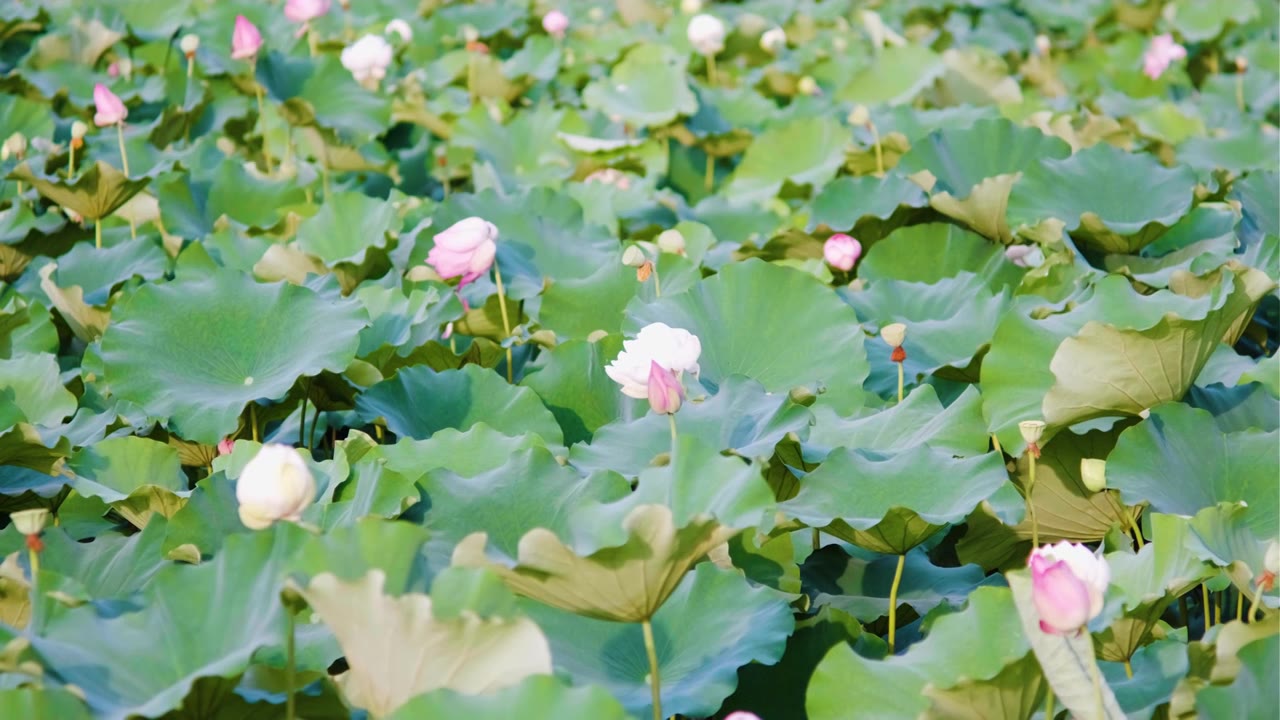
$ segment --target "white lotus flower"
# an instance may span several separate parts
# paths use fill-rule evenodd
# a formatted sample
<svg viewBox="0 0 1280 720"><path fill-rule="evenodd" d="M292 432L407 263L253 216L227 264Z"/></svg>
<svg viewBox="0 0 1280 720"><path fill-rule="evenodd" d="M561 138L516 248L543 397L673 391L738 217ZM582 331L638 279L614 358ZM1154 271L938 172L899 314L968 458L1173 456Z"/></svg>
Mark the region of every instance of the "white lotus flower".
<svg viewBox="0 0 1280 720"><path fill-rule="evenodd" d="M365 35L353 44L344 49L341 54L341 61L344 67L351 72L358 82L367 87L375 87L386 75L386 71L392 61L393 49L383 37L375 35Z"/></svg>
<svg viewBox="0 0 1280 720"><path fill-rule="evenodd" d="M724 23L716 17L706 14L699 14L692 18L687 29L687 37L695 49L702 55L713 55L723 50L726 31Z"/></svg>
<svg viewBox="0 0 1280 720"><path fill-rule="evenodd" d="M760 47L766 52L772 54L776 54L781 50L786 47L787 41L785 30L780 27L775 27L761 34L760 43Z"/></svg>
<svg viewBox="0 0 1280 720"><path fill-rule="evenodd" d="M647 399L651 364L656 362L662 368L674 372L678 379L685 371L698 376L699 370L698 360L702 348L698 338L686 330L672 327L660 322L644 326L635 339L625 341L623 350L611 364L605 368L606 374L620 385L624 395L638 399Z"/></svg>
<svg viewBox="0 0 1280 720"><path fill-rule="evenodd" d="M310 470L295 448L279 444L265 444L243 469L236 485L236 496L239 503L239 516L244 526L255 530L267 528L278 520L300 521L302 511L313 502L316 490L315 482Z"/></svg>

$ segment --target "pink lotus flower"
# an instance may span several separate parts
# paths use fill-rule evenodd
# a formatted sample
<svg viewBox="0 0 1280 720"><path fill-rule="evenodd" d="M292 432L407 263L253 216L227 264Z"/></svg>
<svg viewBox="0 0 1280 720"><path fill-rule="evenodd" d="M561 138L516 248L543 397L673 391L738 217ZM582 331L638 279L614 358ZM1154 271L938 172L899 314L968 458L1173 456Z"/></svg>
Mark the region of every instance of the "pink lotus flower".
<svg viewBox="0 0 1280 720"><path fill-rule="evenodd" d="M548 34L558 38L563 38L569 26L570 22L568 16L558 10L552 10L544 15L542 19L542 27Z"/></svg>
<svg viewBox="0 0 1280 720"><path fill-rule="evenodd" d="M263 44L263 39L257 27L243 15L236 15L232 37L232 49L231 58L239 60L253 59Z"/></svg>
<svg viewBox="0 0 1280 720"><path fill-rule="evenodd" d="M225 455L230 454L233 450L235 441L233 437L228 437L219 441L217 445L217 451L219 455Z"/></svg>
<svg viewBox="0 0 1280 720"><path fill-rule="evenodd" d="M1106 587L1110 581L1110 572L1108 564L1083 545L1070 543L1064 540L1052 546L1044 546L1033 551L1029 560L1032 577L1032 599L1040 618L1040 626L1043 632L1054 634L1075 634L1102 611Z"/></svg>
<svg viewBox="0 0 1280 720"><path fill-rule="evenodd" d="M684 389L675 372L664 368L655 361L651 360L647 386L647 395L652 411L662 414L673 414L679 410L685 395Z"/></svg>
<svg viewBox="0 0 1280 720"><path fill-rule="evenodd" d="M93 96L95 108L94 122L99 127L104 127L121 123L128 117L128 111L121 99L103 84L99 83L94 85Z"/></svg>
<svg viewBox="0 0 1280 720"><path fill-rule="evenodd" d="M761 720L760 717L753 713L745 711L735 711L724 718L724 720Z"/></svg>
<svg viewBox="0 0 1280 720"><path fill-rule="evenodd" d="M492 223L474 216L459 221L434 237L435 246L429 251L426 261L445 279L462 277L460 285L466 285L488 271L495 259L498 230Z"/></svg>
<svg viewBox="0 0 1280 720"><path fill-rule="evenodd" d="M287 0L284 9L284 15L290 21L298 23L306 23L328 13L331 6L330 0Z"/></svg>
<svg viewBox="0 0 1280 720"><path fill-rule="evenodd" d="M1166 71L1173 61L1184 59L1187 55L1186 50L1183 46L1175 42L1170 34L1164 34L1153 38L1143 57L1143 71L1151 80L1156 80Z"/></svg>
<svg viewBox="0 0 1280 720"><path fill-rule="evenodd" d="M852 269L862 253L862 246L855 238L843 233L837 233L828 238L824 244L824 258L830 266L846 272Z"/></svg>

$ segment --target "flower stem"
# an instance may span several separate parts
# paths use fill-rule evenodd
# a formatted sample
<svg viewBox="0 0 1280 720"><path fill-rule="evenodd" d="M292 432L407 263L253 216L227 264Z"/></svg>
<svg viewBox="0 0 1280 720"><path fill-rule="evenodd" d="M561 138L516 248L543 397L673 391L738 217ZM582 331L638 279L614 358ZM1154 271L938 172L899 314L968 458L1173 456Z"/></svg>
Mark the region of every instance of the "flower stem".
<svg viewBox="0 0 1280 720"><path fill-rule="evenodd" d="M1243 621L1244 599L1243 593L1237 589L1236 619L1237 623Z"/></svg>
<svg viewBox="0 0 1280 720"><path fill-rule="evenodd" d="M295 644L295 620L293 610L286 607L286 620L287 624L286 641L287 662L285 672L285 680L286 702L285 716L286 720L294 720L296 700L294 692L295 682L296 649Z"/></svg>
<svg viewBox="0 0 1280 720"><path fill-rule="evenodd" d="M999 440L996 434L992 432L991 437L993 449L1003 457L1003 450Z"/></svg>
<svg viewBox="0 0 1280 720"><path fill-rule="evenodd" d="M670 464L674 467L674 463L678 439L677 428L674 413L668 413L671 442L671 451Z"/></svg>
<svg viewBox="0 0 1280 720"><path fill-rule="evenodd" d="M821 545L821 532L819 528L815 527L812 530L812 541L813 551L815 552L819 550Z"/></svg>
<svg viewBox="0 0 1280 720"><path fill-rule="evenodd" d="M1133 678L1133 672L1130 660L1126 659L1124 662L1124 666L1128 680Z"/></svg>
<svg viewBox="0 0 1280 720"><path fill-rule="evenodd" d="M1247 615L1248 622L1251 623L1255 622L1256 613L1262 593L1262 588L1255 585L1255 593L1250 603Z"/></svg>
<svg viewBox="0 0 1280 720"><path fill-rule="evenodd" d="M871 131L873 136L875 156L876 160L876 177L882 177L885 175L882 145L878 130L874 123L868 122L868 127Z"/></svg>
<svg viewBox="0 0 1280 720"><path fill-rule="evenodd" d="M709 53L706 57L707 73L708 81L709 85L714 86L717 84L718 75L716 66L715 55Z"/></svg>
<svg viewBox="0 0 1280 720"><path fill-rule="evenodd" d="M1035 452L1028 453L1029 467L1029 471L1026 492L1026 498L1027 512L1031 522L1033 548L1039 548L1038 524L1033 501L1033 492L1036 476L1036 461Z"/></svg>
<svg viewBox="0 0 1280 720"><path fill-rule="evenodd" d="M897 596L903 572L905 561L905 554L898 556L897 566L891 587L889 602L888 620L889 624L888 637L888 651L890 655L894 654L896 637L896 618Z"/></svg>
<svg viewBox="0 0 1280 720"><path fill-rule="evenodd" d="M101 219L95 220L95 246L98 250L102 248L102 232Z"/></svg>
<svg viewBox="0 0 1280 720"><path fill-rule="evenodd" d="M1207 585L1201 584L1203 608L1204 610L1204 631L1207 635L1208 630L1212 627L1211 606Z"/></svg>
<svg viewBox="0 0 1280 720"><path fill-rule="evenodd" d="M646 619L642 623L645 646L650 666L650 674L649 679L650 683L654 720L662 720L663 716L661 708L660 677L660 672L652 628L650 621Z"/></svg>
<svg viewBox="0 0 1280 720"><path fill-rule="evenodd" d="M1237 73L1236 88L1236 101L1239 111L1243 113L1246 109L1244 87L1244 73Z"/></svg>
<svg viewBox="0 0 1280 720"><path fill-rule="evenodd" d="M256 403L249 403L249 414L250 418L249 422L251 431L251 437L254 442L259 442L259 435L256 414Z"/></svg>
<svg viewBox="0 0 1280 720"><path fill-rule="evenodd" d="M898 382L897 389L898 403L901 404L904 398L904 362L898 362Z"/></svg>
<svg viewBox="0 0 1280 720"><path fill-rule="evenodd" d="M299 446L305 445L306 439L306 415L307 409L308 393L304 393L302 400L300 412L300 421L299 438L298 442Z"/></svg>
<svg viewBox="0 0 1280 720"><path fill-rule="evenodd" d="M267 130L267 120L264 111L264 95L262 85L255 80L255 92L259 117L259 121L263 138L262 150L268 175L273 173L273 164L268 145Z"/></svg>
<svg viewBox="0 0 1280 720"><path fill-rule="evenodd" d="M130 174L127 153L124 140L123 131L123 122L117 123L118 136L118 140L122 161L122 165L123 173L127 178Z"/></svg>
<svg viewBox="0 0 1280 720"><path fill-rule="evenodd" d="M69 160L68 173L67 175L68 179L72 179L75 174L75 162L76 158L75 151L76 150L74 142L69 146Z"/></svg>
<svg viewBox="0 0 1280 720"><path fill-rule="evenodd" d="M38 552L33 548L29 546L28 549L31 577L32 593L34 598L36 594L37 578L40 566Z"/></svg>
<svg viewBox="0 0 1280 720"><path fill-rule="evenodd" d="M656 261L653 265L653 276L655 283L655 297L660 299L661 295L661 289L660 278L659 274L657 270L657 265Z"/></svg>
<svg viewBox="0 0 1280 720"><path fill-rule="evenodd" d="M494 266L495 282L499 298L501 318L503 323L504 339L509 339L511 335L510 321L506 304L506 300L505 291L498 263L495 260ZM513 364L513 355L511 347L507 345L506 350L507 374L507 379L509 383L513 382L514 375Z"/></svg>
<svg viewBox="0 0 1280 720"><path fill-rule="evenodd" d="M709 195L712 191L714 186L715 172L715 160L713 156L708 153L706 156L706 161L704 177L704 189Z"/></svg>
<svg viewBox="0 0 1280 720"><path fill-rule="evenodd" d="M1045 720L1051 720L1054 716L1054 710L1056 707L1054 691L1051 685L1048 688L1045 703Z"/></svg>

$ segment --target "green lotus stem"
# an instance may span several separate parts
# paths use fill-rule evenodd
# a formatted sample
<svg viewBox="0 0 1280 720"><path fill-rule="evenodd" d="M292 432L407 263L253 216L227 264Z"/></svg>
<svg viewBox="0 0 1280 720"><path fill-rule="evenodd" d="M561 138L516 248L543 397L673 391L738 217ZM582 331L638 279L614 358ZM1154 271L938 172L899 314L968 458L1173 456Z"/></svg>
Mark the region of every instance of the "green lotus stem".
<svg viewBox="0 0 1280 720"><path fill-rule="evenodd" d="M1026 500L1027 512L1031 522L1033 548L1039 548L1038 525L1033 502L1033 492L1036 476L1036 458L1034 452L1028 453L1029 467L1029 472L1026 493Z"/></svg>
<svg viewBox="0 0 1280 720"><path fill-rule="evenodd" d="M898 556L897 566L891 587L889 602L888 620L889 624L888 637L888 648L889 656L893 654L895 649L896 631L896 614L897 596L902 576L905 563L905 553Z"/></svg>
<svg viewBox="0 0 1280 720"><path fill-rule="evenodd" d="M876 162L876 177L883 177L885 173L881 139L875 124L869 121L867 126L872 133L873 137Z"/></svg>
<svg viewBox="0 0 1280 720"><path fill-rule="evenodd" d="M904 362L897 362L898 370L898 378L897 391L898 403L901 404L904 398Z"/></svg>
<svg viewBox="0 0 1280 720"><path fill-rule="evenodd" d="M118 136L118 140L122 161L122 165L123 173L127 178L130 174L127 153L124 140L123 131L123 122L117 123Z"/></svg>
<svg viewBox="0 0 1280 720"><path fill-rule="evenodd" d="M384 440L384 431L382 425L374 423L375 437L378 443L382 443Z"/></svg>
<svg viewBox="0 0 1280 720"><path fill-rule="evenodd" d="M493 266L494 270L495 281L500 303L500 310L504 333L504 340L510 338L511 334L510 322L506 302L505 291L498 263L495 261ZM511 347L507 345L506 350L507 374L507 379L509 383L513 382L514 375L513 366L513 353Z"/></svg>
<svg viewBox="0 0 1280 720"><path fill-rule="evenodd" d="M38 552L34 549L28 546L29 561L31 573L33 598L36 597L37 578L39 570L39 559ZM33 603L34 606L34 598Z"/></svg>
<svg viewBox="0 0 1280 720"><path fill-rule="evenodd" d="M1054 716L1053 712L1056 706L1055 703L1055 695L1051 685L1048 687L1045 704L1045 720L1051 720Z"/></svg>
<svg viewBox="0 0 1280 720"><path fill-rule="evenodd" d="M1003 457L1004 452L997 436L995 433L991 433L991 437L993 449Z"/></svg>
<svg viewBox="0 0 1280 720"><path fill-rule="evenodd" d="M102 248L102 234L101 219L95 220L95 246L98 250Z"/></svg>
<svg viewBox="0 0 1280 720"><path fill-rule="evenodd" d="M1236 617L1236 621L1239 622L1243 621L1244 599L1242 592L1237 591Z"/></svg>
<svg viewBox="0 0 1280 720"><path fill-rule="evenodd" d="M678 438L676 422L674 413L668 414L671 442L671 453L670 464L674 467L674 463Z"/></svg>
<svg viewBox="0 0 1280 720"><path fill-rule="evenodd" d="M307 407L308 393L304 393L302 400L300 411L300 424L298 445L305 445L306 437L306 411Z"/></svg>
<svg viewBox="0 0 1280 720"><path fill-rule="evenodd" d="M1208 587L1204 584L1201 585L1205 624L1204 631L1207 635L1208 631L1212 626L1211 608Z"/></svg>
<svg viewBox="0 0 1280 720"><path fill-rule="evenodd" d="M661 290L660 277L657 268L657 263L654 262L652 271L655 284L655 297L660 298L661 296Z"/></svg>
<svg viewBox="0 0 1280 720"><path fill-rule="evenodd" d="M1133 676L1133 672L1130 659L1125 659L1123 664L1125 669L1127 678L1132 680Z"/></svg>
<svg viewBox="0 0 1280 720"><path fill-rule="evenodd" d="M312 450L315 444L315 435L320 414L320 408L316 404L313 416L313 420L309 434L307 444L308 451Z"/></svg>
<svg viewBox="0 0 1280 720"><path fill-rule="evenodd" d="M69 162L67 178L70 179L74 177L75 173L75 163L76 157L75 150L76 150L74 142L69 147Z"/></svg>
<svg viewBox="0 0 1280 720"><path fill-rule="evenodd" d="M295 643L295 623L293 611L286 606L286 621L287 625L286 640L287 662L285 672L286 705L285 714L286 720L295 720L296 702L294 693L295 679L296 650Z"/></svg>
<svg viewBox="0 0 1280 720"><path fill-rule="evenodd" d="M1255 586L1255 593L1250 603L1247 616L1249 624L1255 622L1256 613L1262 593L1261 587Z"/></svg>
<svg viewBox="0 0 1280 720"><path fill-rule="evenodd" d="M718 76L714 53L706 55L707 76L709 85L714 86L716 85Z"/></svg>
<svg viewBox="0 0 1280 720"><path fill-rule="evenodd" d="M131 236L131 239L137 239L136 220L132 216L129 220Z"/></svg>
<svg viewBox="0 0 1280 720"><path fill-rule="evenodd" d="M267 120L264 111L264 95L262 85L255 81L255 93L257 102L257 106L263 139L262 151L268 175L273 173L273 164L268 145L267 132Z"/></svg>
<svg viewBox="0 0 1280 720"><path fill-rule="evenodd" d="M664 720L661 708L660 683L660 672L652 628L650 620L646 619L642 623L645 646L650 666L650 683L654 720Z"/></svg>
<svg viewBox="0 0 1280 720"><path fill-rule="evenodd" d="M1212 595L1213 599L1214 609L1215 624L1220 625L1222 624L1222 597L1223 593L1220 592Z"/></svg>
<svg viewBox="0 0 1280 720"><path fill-rule="evenodd" d="M704 189L709 195L712 191L714 186L715 168L715 161L713 156L708 153L706 157L706 161L704 179Z"/></svg>
<svg viewBox="0 0 1280 720"><path fill-rule="evenodd" d="M1246 111L1244 84L1244 73L1237 72L1236 89L1236 102L1238 108L1242 113Z"/></svg>
<svg viewBox="0 0 1280 720"><path fill-rule="evenodd" d="M256 414L256 404L250 402L249 407L249 414L250 418L249 422L251 431L251 437L254 442L259 442L259 435Z"/></svg>
<svg viewBox="0 0 1280 720"><path fill-rule="evenodd" d="M814 553L820 549L820 537L821 533L820 529L816 527L812 529L812 543Z"/></svg>

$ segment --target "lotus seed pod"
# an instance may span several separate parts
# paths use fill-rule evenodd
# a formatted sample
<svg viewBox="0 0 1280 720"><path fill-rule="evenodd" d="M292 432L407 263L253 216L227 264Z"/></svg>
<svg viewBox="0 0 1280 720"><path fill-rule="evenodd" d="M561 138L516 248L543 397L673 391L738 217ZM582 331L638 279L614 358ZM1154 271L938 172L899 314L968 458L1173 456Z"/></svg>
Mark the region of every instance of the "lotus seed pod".
<svg viewBox="0 0 1280 720"><path fill-rule="evenodd" d="M907 328L905 324L901 323L892 323L881 328L880 333L881 338L891 347L896 348L901 347L904 342Z"/></svg>
<svg viewBox="0 0 1280 720"><path fill-rule="evenodd" d="M1038 443L1043 435L1046 426L1045 422L1037 420L1020 421L1018 428L1025 443L1032 444Z"/></svg>
<svg viewBox="0 0 1280 720"><path fill-rule="evenodd" d="M673 254L684 255L686 251L686 244L683 236L678 230L670 229L660 233L656 240L657 245L661 252Z"/></svg>
<svg viewBox="0 0 1280 720"><path fill-rule="evenodd" d="M88 129L88 125L82 121L77 120L72 123L71 130L71 135L73 139L82 139L86 134Z"/></svg>
<svg viewBox="0 0 1280 720"><path fill-rule="evenodd" d="M643 266L647 261L643 251L636 245L629 245L624 251L622 257L622 263L626 266L636 268Z"/></svg>
<svg viewBox="0 0 1280 720"><path fill-rule="evenodd" d="M36 508L11 513L11 519L18 532L24 535L35 535L40 533L47 525L51 512L46 508Z"/></svg>
<svg viewBox="0 0 1280 720"><path fill-rule="evenodd" d="M193 56L199 48L200 42L199 36L193 33L188 33L183 36L180 41L180 48L187 57Z"/></svg>

